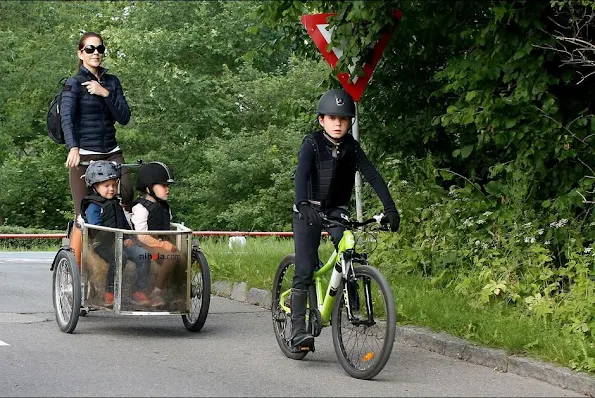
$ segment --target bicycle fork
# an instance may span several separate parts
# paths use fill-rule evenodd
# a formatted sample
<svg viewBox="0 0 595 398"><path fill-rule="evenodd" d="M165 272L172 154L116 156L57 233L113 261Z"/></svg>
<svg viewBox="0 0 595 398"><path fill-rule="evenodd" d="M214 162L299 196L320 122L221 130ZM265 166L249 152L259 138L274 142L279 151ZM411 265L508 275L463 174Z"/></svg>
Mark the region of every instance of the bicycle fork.
<svg viewBox="0 0 595 398"><path fill-rule="evenodd" d="M366 311L367 319L363 320L358 317L354 316L354 306L359 298L356 291L350 291L349 286L349 282L357 283L353 266L353 262L347 252L341 253L341 261L336 263L332 273L326 294L322 302L319 296L318 301L324 303L320 311L322 315L322 320L324 324L328 324L334 303L341 281L344 281L343 288L343 292L344 304L347 311L348 320L356 326L362 325L371 326L375 324L370 283L370 279L366 277L363 278L363 283L364 295L366 303ZM317 286L317 291L320 291L319 286Z"/></svg>

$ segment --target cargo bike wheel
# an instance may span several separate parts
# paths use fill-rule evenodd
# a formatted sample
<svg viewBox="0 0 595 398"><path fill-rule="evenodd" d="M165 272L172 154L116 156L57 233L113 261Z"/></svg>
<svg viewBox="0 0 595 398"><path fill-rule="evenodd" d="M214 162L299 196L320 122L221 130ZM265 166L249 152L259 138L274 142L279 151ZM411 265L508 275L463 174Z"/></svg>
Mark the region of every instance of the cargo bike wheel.
<svg viewBox="0 0 595 398"><path fill-rule="evenodd" d="M210 275L210 269L206 258L197 246L193 246L191 255L190 278L190 306L188 315L184 314L182 317L186 329L193 332L197 332L201 330L207 318L210 304L211 284Z"/></svg>
<svg viewBox="0 0 595 398"><path fill-rule="evenodd" d="M79 270L74 254L71 250L63 249L58 252L54 261L53 284L53 302L57 323L60 329L66 333L72 333L76 326L79 318L81 305L81 286Z"/></svg>

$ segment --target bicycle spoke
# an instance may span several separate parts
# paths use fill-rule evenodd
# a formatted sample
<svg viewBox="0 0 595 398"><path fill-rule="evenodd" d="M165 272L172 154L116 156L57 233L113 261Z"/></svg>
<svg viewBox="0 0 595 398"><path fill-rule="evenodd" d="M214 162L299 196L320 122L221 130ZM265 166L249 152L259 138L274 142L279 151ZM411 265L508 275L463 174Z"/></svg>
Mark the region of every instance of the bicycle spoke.
<svg viewBox="0 0 595 398"><path fill-rule="evenodd" d="M344 340L344 345L351 348L348 353L348 356L357 368L365 368L359 365L363 362L365 362L367 367L374 364L377 352L381 351L381 346L376 339L369 339L371 333L369 333L370 328L366 326L362 326L363 330L357 330L356 327L346 320L344 328L349 330L349 334ZM356 355L353 354L356 349L358 350Z"/></svg>
<svg viewBox="0 0 595 398"><path fill-rule="evenodd" d="M203 279L202 278L200 266L197 262L195 262L193 271L194 275L192 276L191 285L191 306L188 318L189 318L190 322L194 322L199 318L202 305Z"/></svg>

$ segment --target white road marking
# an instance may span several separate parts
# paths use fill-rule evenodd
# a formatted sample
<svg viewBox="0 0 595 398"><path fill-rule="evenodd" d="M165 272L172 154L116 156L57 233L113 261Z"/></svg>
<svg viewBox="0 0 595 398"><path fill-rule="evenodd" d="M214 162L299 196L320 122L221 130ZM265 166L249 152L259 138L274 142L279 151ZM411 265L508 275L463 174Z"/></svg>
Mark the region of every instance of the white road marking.
<svg viewBox="0 0 595 398"><path fill-rule="evenodd" d="M9 344L4 342L0 340L0 346L10 346Z"/></svg>

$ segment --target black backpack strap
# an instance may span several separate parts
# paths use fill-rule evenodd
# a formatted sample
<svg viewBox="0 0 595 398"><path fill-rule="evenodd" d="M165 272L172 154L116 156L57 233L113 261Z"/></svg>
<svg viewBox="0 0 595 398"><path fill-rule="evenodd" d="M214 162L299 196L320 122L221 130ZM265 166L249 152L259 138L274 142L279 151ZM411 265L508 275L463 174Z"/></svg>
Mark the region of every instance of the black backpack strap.
<svg viewBox="0 0 595 398"><path fill-rule="evenodd" d="M81 84L84 82L88 81L90 79L88 79L79 73L73 76L71 76ZM68 91L72 88L66 86L66 82L68 79L68 77L65 77L60 80L60 83L62 87L62 91ZM83 90L82 93L83 95L87 92Z"/></svg>
<svg viewBox="0 0 595 398"><path fill-rule="evenodd" d="M78 74L73 76L78 82L82 84L84 82L88 81L89 79L80 74Z"/></svg>
<svg viewBox="0 0 595 398"><path fill-rule="evenodd" d="M80 74L77 74L71 77L73 78L79 82L81 84L84 82L88 81L89 79ZM64 77L59 80L59 85L63 87L66 83L66 81L70 78L68 77Z"/></svg>

